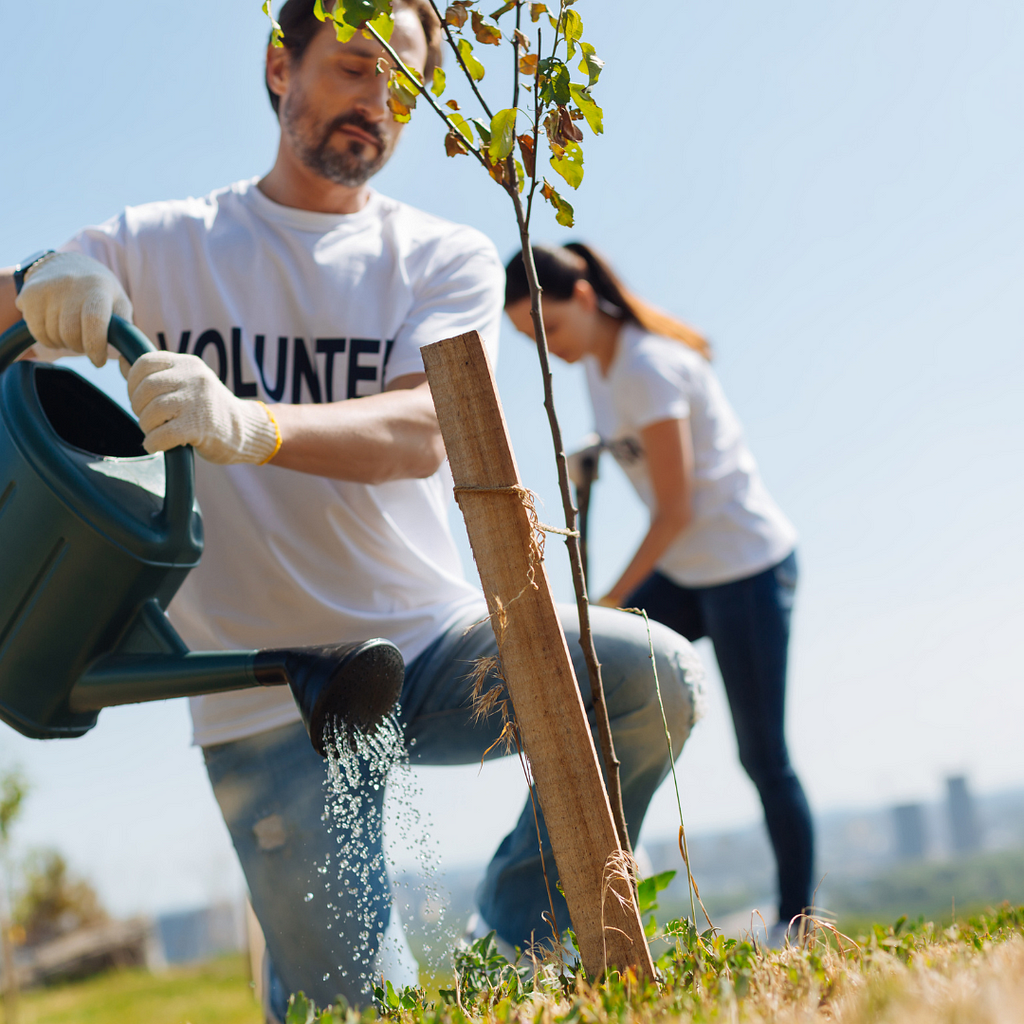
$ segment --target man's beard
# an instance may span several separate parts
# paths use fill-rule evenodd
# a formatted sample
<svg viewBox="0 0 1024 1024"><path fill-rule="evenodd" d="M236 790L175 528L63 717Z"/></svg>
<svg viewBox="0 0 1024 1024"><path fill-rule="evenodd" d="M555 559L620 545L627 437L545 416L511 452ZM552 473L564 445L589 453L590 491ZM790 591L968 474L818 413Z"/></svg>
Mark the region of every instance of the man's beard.
<svg viewBox="0 0 1024 1024"><path fill-rule="evenodd" d="M325 123L315 121L309 112L304 95L293 93L284 103L281 113L282 128L287 134L298 157L309 170L337 184L349 187L361 186L382 168L389 158L393 147L393 139L379 123L372 122L356 111L347 112ZM336 131L346 124L352 125L371 136L377 143L376 151L367 143L345 137L340 146L331 143Z"/></svg>

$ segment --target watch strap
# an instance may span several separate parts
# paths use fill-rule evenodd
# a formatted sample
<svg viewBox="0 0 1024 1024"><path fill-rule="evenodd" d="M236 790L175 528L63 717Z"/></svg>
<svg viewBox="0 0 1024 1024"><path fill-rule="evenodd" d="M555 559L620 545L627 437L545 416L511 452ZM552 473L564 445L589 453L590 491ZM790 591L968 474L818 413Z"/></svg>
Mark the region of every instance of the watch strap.
<svg viewBox="0 0 1024 1024"><path fill-rule="evenodd" d="M30 269L48 257L54 254L54 250L40 250L23 259L15 268L13 277L16 290L16 294L20 294L24 285L25 276Z"/></svg>

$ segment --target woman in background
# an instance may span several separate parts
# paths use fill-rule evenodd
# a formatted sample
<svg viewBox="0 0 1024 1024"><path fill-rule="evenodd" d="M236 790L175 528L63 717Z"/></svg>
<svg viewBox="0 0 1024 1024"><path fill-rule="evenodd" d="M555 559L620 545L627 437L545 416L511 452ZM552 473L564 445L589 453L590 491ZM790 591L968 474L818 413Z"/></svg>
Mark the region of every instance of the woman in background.
<svg viewBox="0 0 1024 1024"><path fill-rule="evenodd" d="M543 317L550 352L569 363L584 362L597 431L651 512L650 525L638 549L601 605L639 608L692 641L710 637L730 704L741 764L758 789L778 867L779 919L769 935L771 945L782 945L792 919L810 908L814 834L807 800L790 762L784 735L785 688L790 617L797 577L795 530L765 489L735 416L709 364L709 345L698 333L628 292L604 260L582 243L556 248L534 247L534 258L543 294ZM518 331L534 338L527 281L520 253L508 263L505 310Z"/></svg>

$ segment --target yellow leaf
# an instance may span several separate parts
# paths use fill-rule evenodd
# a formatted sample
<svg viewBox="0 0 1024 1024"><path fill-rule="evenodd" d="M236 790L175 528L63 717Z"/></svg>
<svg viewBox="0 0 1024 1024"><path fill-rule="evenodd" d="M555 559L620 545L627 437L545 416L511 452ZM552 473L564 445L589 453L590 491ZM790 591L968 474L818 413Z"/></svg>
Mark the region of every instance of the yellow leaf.
<svg viewBox="0 0 1024 1024"><path fill-rule="evenodd" d="M473 48L469 41L465 39L460 39L457 45L458 52L469 74L474 81L479 81L483 79L485 72L485 68L473 55Z"/></svg>
<svg viewBox="0 0 1024 1024"><path fill-rule="evenodd" d="M537 54L527 54L520 58L518 67L521 74L529 76L536 76L539 57Z"/></svg>
<svg viewBox="0 0 1024 1024"><path fill-rule="evenodd" d="M507 108L497 112L492 119L490 124L491 138L488 148L488 153L491 161L495 163L508 157L512 151L515 135L516 108Z"/></svg>

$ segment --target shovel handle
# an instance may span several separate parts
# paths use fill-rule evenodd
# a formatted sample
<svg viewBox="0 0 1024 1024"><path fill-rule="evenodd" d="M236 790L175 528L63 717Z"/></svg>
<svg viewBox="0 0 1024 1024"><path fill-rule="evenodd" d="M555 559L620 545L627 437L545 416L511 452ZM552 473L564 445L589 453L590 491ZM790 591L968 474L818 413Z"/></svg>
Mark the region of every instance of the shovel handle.
<svg viewBox="0 0 1024 1024"><path fill-rule="evenodd" d="M175 535L183 535L191 529L191 514L195 498L194 457L191 447L181 446L164 453L165 471L165 493L163 507L157 519L164 530ZM117 316L112 316L108 330L108 342L131 364L142 355L156 350L147 337L133 325ZM20 321L0 336L0 374L25 351L36 343L25 321Z"/></svg>

